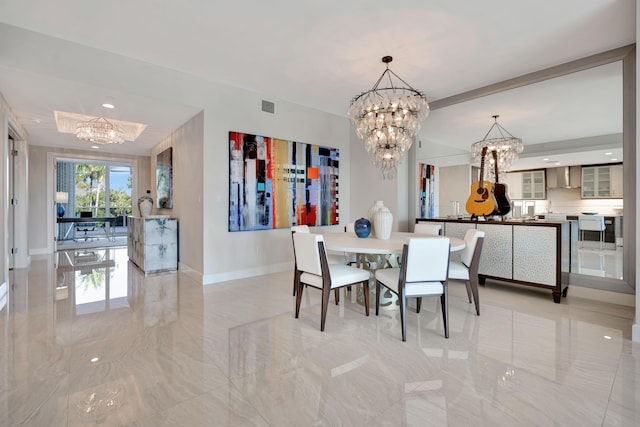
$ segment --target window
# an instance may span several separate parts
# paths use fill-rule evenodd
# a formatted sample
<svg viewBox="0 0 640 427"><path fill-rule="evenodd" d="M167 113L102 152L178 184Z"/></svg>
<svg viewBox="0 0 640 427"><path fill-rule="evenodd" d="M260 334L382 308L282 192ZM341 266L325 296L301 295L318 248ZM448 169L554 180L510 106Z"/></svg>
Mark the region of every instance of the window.
<svg viewBox="0 0 640 427"><path fill-rule="evenodd" d="M65 207L67 217L80 217L82 212L90 212L92 217L121 217L120 221L116 220L116 235L126 235L125 217L132 214L132 202L131 198L132 186L132 169L130 164L121 163L79 160L68 159L56 161L56 191L68 192L68 202ZM71 237L76 237L69 234L66 229L64 235Z"/></svg>

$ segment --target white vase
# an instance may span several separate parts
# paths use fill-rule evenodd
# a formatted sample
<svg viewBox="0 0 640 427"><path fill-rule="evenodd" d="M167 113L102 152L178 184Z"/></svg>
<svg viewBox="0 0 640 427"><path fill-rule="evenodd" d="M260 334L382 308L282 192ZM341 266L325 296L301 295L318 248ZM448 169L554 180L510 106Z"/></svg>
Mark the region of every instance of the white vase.
<svg viewBox="0 0 640 427"><path fill-rule="evenodd" d="M372 233L376 234L375 233L375 228L374 219L375 215L380 209L385 208L383 201L379 200L375 201L373 205L369 208L368 213L368 218L371 224L372 228Z"/></svg>
<svg viewBox="0 0 640 427"><path fill-rule="evenodd" d="M374 227L376 238L383 240L387 240L390 238L393 222L393 216L387 207L383 207L374 214Z"/></svg>
<svg viewBox="0 0 640 427"><path fill-rule="evenodd" d="M150 215L151 215L153 204L153 200L150 196L150 191L148 190L146 195L141 196L138 200L138 207L140 212L140 216L142 217L146 217Z"/></svg>

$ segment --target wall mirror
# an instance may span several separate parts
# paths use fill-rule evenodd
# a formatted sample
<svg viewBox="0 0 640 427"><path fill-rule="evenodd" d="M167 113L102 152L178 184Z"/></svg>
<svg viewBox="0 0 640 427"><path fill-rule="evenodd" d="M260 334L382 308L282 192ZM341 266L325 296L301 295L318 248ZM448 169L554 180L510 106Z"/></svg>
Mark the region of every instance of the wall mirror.
<svg viewBox="0 0 640 427"><path fill-rule="evenodd" d="M635 236L635 194L629 183L634 182L635 157L632 145L635 141L635 121L623 118L635 116L635 46L631 45L541 71L433 102L431 115L425 122L416 151L416 160L445 167L470 163L469 148L472 143L481 139L490 126L492 114L500 114L499 123L515 136L523 138L525 150L511 170L525 170L584 164L599 164L623 161L625 178L623 235ZM630 277L631 267L635 262L635 248L623 245L619 250L617 273L609 277L572 273L571 284L633 294L635 277ZM456 177L471 180L471 170L467 177Z"/></svg>

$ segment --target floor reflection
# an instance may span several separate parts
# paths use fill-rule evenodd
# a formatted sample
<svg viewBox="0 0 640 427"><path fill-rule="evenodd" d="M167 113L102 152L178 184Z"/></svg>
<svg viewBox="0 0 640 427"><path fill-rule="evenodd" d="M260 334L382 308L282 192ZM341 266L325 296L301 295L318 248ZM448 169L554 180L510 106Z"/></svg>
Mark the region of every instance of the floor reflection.
<svg viewBox="0 0 640 427"><path fill-rule="evenodd" d="M128 263L127 252L113 248L99 248L61 251L56 253L56 268L55 301L68 301L68 306L73 307L74 315L84 315L128 306L127 295L127 269L122 267Z"/></svg>
<svg viewBox="0 0 640 427"><path fill-rule="evenodd" d="M258 426L345 425L496 425L639 425L640 350L629 339L635 309L570 296L555 305L547 291L490 281L480 289L481 316L477 316L461 281L449 282L450 339L444 339L439 299L426 299L418 316L412 300L407 315L407 342L401 342L399 310L382 310L379 316L365 316L354 292L342 292L339 306L331 298L325 333L319 330L321 292L305 290L299 319L294 318L290 271L238 280L204 287L182 271L145 275L127 259L126 248L82 248L32 258L31 268L13 271L0 314L0 426L29 425L142 425L157 426L254 425Z"/></svg>
<svg viewBox="0 0 640 427"><path fill-rule="evenodd" d="M618 247L614 249L582 248L578 250L578 258L577 273L601 277L613 278L623 280L623 247Z"/></svg>

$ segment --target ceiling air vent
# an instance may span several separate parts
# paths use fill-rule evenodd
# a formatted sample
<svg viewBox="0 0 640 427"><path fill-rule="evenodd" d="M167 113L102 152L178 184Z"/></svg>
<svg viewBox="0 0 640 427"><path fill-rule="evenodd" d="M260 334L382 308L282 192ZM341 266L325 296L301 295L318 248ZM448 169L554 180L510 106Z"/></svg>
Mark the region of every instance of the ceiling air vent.
<svg viewBox="0 0 640 427"><path fill-rule="evenodd" d="M275 105L273 102L265 101L267 100L262 100L262 111L265 112L273 114L275 113Z"/></svg>

